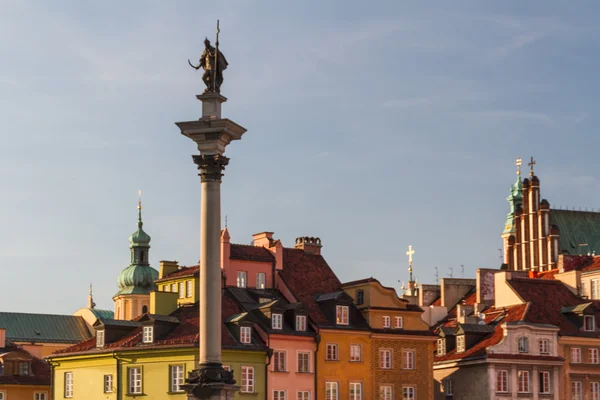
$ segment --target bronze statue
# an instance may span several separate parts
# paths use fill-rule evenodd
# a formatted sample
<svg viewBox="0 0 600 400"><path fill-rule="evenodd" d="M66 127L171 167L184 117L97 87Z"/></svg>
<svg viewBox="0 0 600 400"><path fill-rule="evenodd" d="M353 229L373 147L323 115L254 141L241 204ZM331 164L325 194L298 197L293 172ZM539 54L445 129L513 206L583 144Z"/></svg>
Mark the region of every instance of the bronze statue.
<svg viewBox="0 0 600 400"><path fill-rule="evenodd" d="M223 70L227 69L228 63L224 55L218 48L218 37L217 35L216 48L210 45L210 40L206 38L204 42L205 46L205 49L200 57L198 66L194 66L188 59L190 66L197 70L203 67L204 73L202 79L207 87L204 93L211 92L220 93L220 88L223 81Z"/></svg>

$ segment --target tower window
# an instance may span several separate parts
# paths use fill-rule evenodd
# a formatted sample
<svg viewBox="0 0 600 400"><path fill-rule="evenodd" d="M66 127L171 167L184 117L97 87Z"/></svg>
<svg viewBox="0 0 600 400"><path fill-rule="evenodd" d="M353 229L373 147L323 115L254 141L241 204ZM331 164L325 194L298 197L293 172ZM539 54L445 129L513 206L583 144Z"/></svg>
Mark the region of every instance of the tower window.
<svg viewBox="0 0 600 400"><path fill-rule="evenodd" d="M143 250L141 250L140 253L140 262L143 263L144 263L144 255L145 255Z"/></svg>
<svg viewBox="0 0 600 400"><path fill-rule="evenodd" d="M145 304L142 308L142 314L144 314L148 312L148 308Z"/></svg>

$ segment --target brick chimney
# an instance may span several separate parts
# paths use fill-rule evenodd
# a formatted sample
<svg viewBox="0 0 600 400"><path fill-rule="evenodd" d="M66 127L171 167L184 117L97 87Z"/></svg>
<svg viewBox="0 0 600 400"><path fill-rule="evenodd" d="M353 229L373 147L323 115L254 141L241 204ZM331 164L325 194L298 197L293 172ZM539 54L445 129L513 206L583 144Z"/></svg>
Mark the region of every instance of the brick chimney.
<svg viewBox="0 0 600 400"><path fill-rule="evenodd" d="M4 328L0 328L0 349L6 347L6 329Z"/></svg>
<svg viewBox="0 0 600 400"><path fill-rule="evenodd" d="M304 236L306 237L300 237L296 238L294 248L304 250L304 252L311 254L320 255L322 246L320 238L316 237L310 237Z"/></svg>

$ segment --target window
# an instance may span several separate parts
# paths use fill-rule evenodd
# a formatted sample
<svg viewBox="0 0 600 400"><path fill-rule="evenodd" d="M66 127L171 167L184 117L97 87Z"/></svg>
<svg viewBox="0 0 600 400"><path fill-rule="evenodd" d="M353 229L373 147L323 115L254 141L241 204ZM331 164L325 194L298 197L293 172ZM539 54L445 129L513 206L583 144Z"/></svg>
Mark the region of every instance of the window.
<svg viewBox="0 0 600 400"><path fill-rule="evenodd" d="M496 391L499 392L503 393L508 392L508 371L506 370L498 370L496 373Z"/></svg>
<svg viewBox="0 0 600 400"><path fill-rule="evenodd" d="M380 349L379 360L379 364L380 368L385 369L391 369L392 361L392 350L386 349Z"/></svg>
<svg viewBox="0 0 600 400"><path fill-rule="evenodd" d="M6 400L6 392L0 392L0 400Z"/></svg>
<svg viewBox="0 0 600 400"><path fill-rule="evenodd" d="M29 362L19 362L19 375L22 376L28 376L29 374Z"/></svg>
<svg viewBox="0 0 600 400"><path fill-rule="evenodd" d="M274 351L274 371L282 372L286 371L286 355L285 351Z"/></svg>
<svg viewBox="0 0 600 400"><path fill-rule="evenodd" d="M273 393L273 400L286 400L286 391L284 390L274 390Z"/></svg>
<svg viewBox="0 0 600 400"><path fill-rule="evenodd" d="M185 283L183 282L179 282L179 297L180 299L185 298Z"/></svg>
<svg viewBox="0 0 600 400"><path fill-rule="evenodd" d="M306 331L306 316L301 315L297 315L296 318L296 331Z"/></svg>
<svg viewBox="0 0 600 400"><path fill-rule="evenodd" d="M96 333L96 347L100 348L104 347L105 343L105 331L103 330L98 330Z"/></svg>
<svg viewBox="0 0 600 400"><path fill-rule="evenodd" d="M338 325L348 325L349 323L349 307L347 306L338 306L340 305L336 306L336 321Z"/></svg>
<svg viewBox="0 0 600 400"><path fill-rule="evenodd" d="M73 388L74 384L73 379L73 372L65 372L64 377L64 397L67 398L72 398L73 396Z"/></svg>
<svg viewBox="0 0 600 400"><path fill-rule="evenodd" d="M146 314L148 311L148 306L144 305L143 307L142 305L142 314Z"/></svg>
<svg viewBox="0 0 600 400"><path fill-rule="evenodd" d="M104 393L112 393L113 391L113 376L111 375L104 375L103 381Z"/></svg>
<svg viewBox="0 0 600 400"><path fill-rule="evenodd" d="M186 282L186 297L191 298L193 295L193 282L194 281L190 280Z"/></svg>
<svg viewBox="0 0 600 400"><path fill-rule="evenodd" d="M177 283L172 283L171 286L171 292L172 292L176 293L177 291Z"/></svg>
<svg viewBox="0 0 600 400"><path fill-rule="evenodd" d="M580 296L585 297L587 297L587 289L586 285L584 281L582 281L580 287Z"/></svg>
<svg viewBox="0 0 600 400"><path fill-rule="evenodd" d="M247 272L245 271L238 271L237 274L237 287L244 288L246 288L247 284Z"/></svg>
<svg viewBox="0 0 600 400"><path fill-rule="evenodd" d="M297 394L297 400L310 400L310 392L308 391L298 391Z"/></svg>
<svg viewBox="0 0 600 400"><path fill-rule="evenodd" d="M336 382L326 382L326 393L325 400L338 400L338 383Z"/></svg>
<svg viewBox="0 0 600 400"><path fill-rule="evenodd" d="M403 317L400 316L396 316L395 319L395 328L398 329L402 329L403 327Z"/></svg>
<svg viewBox="0 0 600 400"><path fill-rule="evenodd" d="M411 386L407 386L403 387L403 400L413 400L416 398L415 395L415 388Z"/></svg>
<svg viewBox="0 0 600 400"><path fill-rule="evenodd" d="M298 355L298 360L297 371L300 373L309 373L310 371L310 353L308 352L299 352Z"/></svg>
<svg viewBox="0 0 600 400"><path fill-rule="evenodd" d="M589 363L594 364L598 364L599 362L599 353L598 348L590 348L589 351Z"/></svg>
<svg viewBox="0 0 600 400"><path fill-rule="evenodd" d="M364 304L364 292L362 289L358 289L360 290L357 290L356 303L357 305L361 305Z"/></svg>
<svg viewBox="0 0 600 400"><path fill-rule="evenodd" d="M259 289L265 289L266 285L266 274L264 273L257 273L256 276L256 288Z"/></svg>
<svg viewBox="0 0 600 400"><path fill-rule="evenodd" d="M154 340L153 330L153 326L144 326L143 329L143 335L142 342L145 343L152 343Z"/></svg>
<svg viewBox="0 0 600 400"><path fill-rule="evenodd" d="M584 315L584 330L587 331L594 331L595 329L595 317L586 315L585 317Z"/></svg>
<svg viewBox="0 0 600 400"><path fill-rule="evenodd" d="M255 379L254 371L254 367L246 366L242 366L241 369L242 381L241 388L241 392L246 393L254 393Z"/></svg>
<svg viewBox="0 0 600 400"><path fill-rule="evenodd" d="M539 373L539 389L540 393L544 394L551 393L550 386L550 372L546 371L542 371L540 372Z"/></svg>
<svg viewBox="0 0 600 400"><path fill-rule="evenodd" d="M362 400L362 383L355 382L351 382L350 385L350 389L349 393L350 393L349 399L352 400Z"/></svg>
<svg viewBox="0 0 600 400"><path fill-rule="evenodd" d="M600 400L600 383L598 382L591 382L590 385L590 393L591 395L590 400Z"/></svg>
<svg viewBox="0 0 600 400"><path fill-rule="evenodd" d="M571 385L572 395L572 400L583 400L583 393L582 386L583 386L581 381L572 381Z"/></svg>
<svg viewBox="0 0 600 400"><path fill-rule="evenodd" d="M549 344L549 340L545 339L541 339L543 340L539 340L539 350L540 354L549 354L550 352Z"/></svg>
<svg viewBox="0 0 600 400"><path fill-rule="evenodd" d="M248 344L251 343L251 328L249 327L244 326L240 327L240 342L244 344Z"/></svg>
<svg viewBox="0 0 600 400"><path fill-rule="evenodd" d="M336 344L327 344L326 349L326 360L338 360L338 345Z"/></svg>
<svg viewBox="0 0 600 400"><path fill-rule="evenodd" d="M600 287L599 285L600 281L597 279L591 281L591 298L594 299L599 299L600 297L600 293L599 289Z"/></svg>
<svg viewBox="0 0 600 400"><path fill-rule="evenodd" d="M272 314L272 329L278 329L278 330L282 329L282 314Z"/></svg>
<svg viewBox="0 0 600 400"><path fill-rule="evenodd" d="M581 363L581 348L571 348L571 363Z"/></svg>
<svg viewBox="0 0 600 400"><path fill-rule="evenodd" d="M350 361L355 362L357 362L361 361L361 345L351 344L350 347Z"/></svg>
<svg viewBox="0 0 600 400"><path fill-rule="evenodd" d="M414 369L415 367L414 362L415 356L415 352L412 350L403 350L403 369Z"/></svg>
<svg viewBox="0 0 600 400"><path fill-rule="evenodd" d="M443 380L443 385L444 391L446 396L453 396L453 380L451 379L447 379Z"/></svg>
<svg viewBox="0 0 600 400"><path fill-rule="evenodd" d="M379 393L379 400L393 400L393 396L392 387L387 385L385 386L380 386Z"/></svg>
<svg viewBox="0 0 600 400"><path fill-rule="evenodd" d="M436 353L438 356L441 356L446 354L446 346L445 339L443 338L439 338L437 342L437 346Z"/></svg>
<svg viewBox="0 0 600 400"><path fill-rule="evenodd" d="M391 318L388 316L384 316L383 319L383 328L390 328L391 324Z"/></svg>
<svg viewBox="0 0 600 400"><path fill-rule="evenodd" d="M171 365L170 368L170 392L180 392L183 390L179 387L184 383L184 365Z"/></svg>
<svg viewBox="0 0 600 400"><path fill-rule="evenodd" d="M164 285L163 287L163 291L166 292L170 292L170 285L166 284L168 285Z"/></svg>
<svg viewBox="0 0 600 400"><path fill-rule="evenodd" d="M34 400L47 400L47 393L45 392L38 392L34 393ZM1 400L1 396L0 398Z"/></svg>
<svg viewBox="0 0 600 400"><path fill-rule="evenodd" d="M518 338L518 349L519 353L527 353L528 351L528 338L523 336L522 336Z"/></svg>
<svg viewBox="0 0 600 400"><path fill-rule="evenodd" d="M128 368L128 394L142 394L142 383L141 368L139 367Z"/></svg>
<svg viewBox="0 0 600 400"><path fill-rule="evenodd" d="M459 352L464 352L465 350L465 335L460 335L456 337L456 351Z"/></svg>
<svg viewBox="0 0 600 400"><path fill-rule="evenodd" d="M529 371L518 371L518 392L521 393L529 393L530 391L530 378Z"/></svg>

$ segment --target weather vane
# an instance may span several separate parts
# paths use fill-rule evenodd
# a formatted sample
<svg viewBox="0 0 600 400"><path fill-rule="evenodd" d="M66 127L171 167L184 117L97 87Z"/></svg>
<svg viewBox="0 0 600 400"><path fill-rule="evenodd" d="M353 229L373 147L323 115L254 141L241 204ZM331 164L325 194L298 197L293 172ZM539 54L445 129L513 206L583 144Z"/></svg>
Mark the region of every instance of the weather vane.
<svg viewBox="0 0 600 400"><path fill-rule="evenodd" d="M521 175L521 169L522 161L520 157L518 157L515 163L517 167L517 175Z"/></svg>
<svg viewBox="0 0 600 400"><path fill-rule="evenodd" d="M529 163L528 166L530 166L530 176L534 177L534 165L536 165L536 161L534 159L532 155Z"/></svg>
<svg viewBox="0 0 600 400"><path fill-rule="evenodd" d="M223 81L223 71L227 68L228 63L224 55L219 49L219 35L220 31L219 24L219 20L217 20L216 38L215 47L211 46L209 38L204 39L205 48L199 60L199 64L196 66L191 63L188 58L188 62L191 67L197 70L203 67L204 73L202 79L206 86L205 93L211 92L220 93L220 88Z"/></svg>

